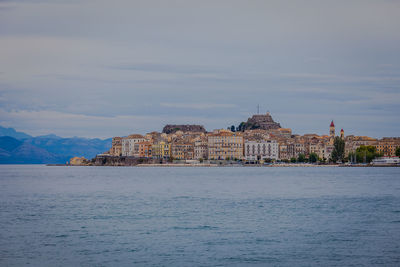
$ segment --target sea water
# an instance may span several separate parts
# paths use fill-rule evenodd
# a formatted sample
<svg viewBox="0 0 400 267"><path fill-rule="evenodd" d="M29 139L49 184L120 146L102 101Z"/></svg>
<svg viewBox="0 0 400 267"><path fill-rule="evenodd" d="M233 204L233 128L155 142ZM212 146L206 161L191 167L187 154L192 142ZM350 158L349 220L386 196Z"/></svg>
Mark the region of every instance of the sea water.
<svg viewBox="0 0 400 267"><path fill-rule="evenodd" d="M195 167L58 167L31 165L1 165L0 170L0 266L244 266L251 265L274 266L354 266L365 265L400 266L400 168L349 168L327 167L314 168L224 167L207 168Z"/></svg>

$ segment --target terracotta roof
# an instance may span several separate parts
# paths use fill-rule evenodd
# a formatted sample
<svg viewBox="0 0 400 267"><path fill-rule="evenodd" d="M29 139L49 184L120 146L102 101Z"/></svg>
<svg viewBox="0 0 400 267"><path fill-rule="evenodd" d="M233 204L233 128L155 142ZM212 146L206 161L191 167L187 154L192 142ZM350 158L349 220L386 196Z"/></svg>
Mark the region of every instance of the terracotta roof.
<svg viewBox="0 0 400 267"><path fill-rule="evenodd" d="M133 135L129 135L128 138L134 139L143 138L145 137L139 134L131 134Z"/></svg>

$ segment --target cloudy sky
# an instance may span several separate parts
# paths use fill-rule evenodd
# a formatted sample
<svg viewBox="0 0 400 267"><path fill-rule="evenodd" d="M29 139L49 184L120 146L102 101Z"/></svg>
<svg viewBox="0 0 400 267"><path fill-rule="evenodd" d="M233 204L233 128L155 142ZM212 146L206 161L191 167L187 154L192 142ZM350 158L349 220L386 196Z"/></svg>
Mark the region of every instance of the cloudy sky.
<svg viewBox="0 0 400 267"><path fill-rule="evenodd" d="M240 1L214 0L210 1L94 0L0 0L0 125L15 128L33 135L53 133L61 136L108 137L159 130L167 123L201 123L209 130L239 123L255 113L259 104L262 112L270 111L276 121L300 134L309 133L327 134L330 120L334 119L337 128L344 128L346 134L377 136L400 136L400 1L395 0L275 1L262 0Z"/></svg>

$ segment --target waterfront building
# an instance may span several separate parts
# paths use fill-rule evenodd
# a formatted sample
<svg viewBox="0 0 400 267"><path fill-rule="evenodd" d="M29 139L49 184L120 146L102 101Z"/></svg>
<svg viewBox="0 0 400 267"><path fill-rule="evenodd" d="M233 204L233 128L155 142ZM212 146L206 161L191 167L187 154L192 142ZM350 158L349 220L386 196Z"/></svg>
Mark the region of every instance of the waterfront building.
<svg viewBox="0 0 400 267"><path fill-rule="evenodd" d="M136 157L147 158L151 158L152 156L152 143L148 141L143 141L145 142L139 142L134 144L134 156Z"/></svg>
<svg viewBox="0 0 400 267"><path fill-rule="evenodd" d="M171 150L171 154L174 159L183 160L190 160L194 159L194 145L190 143L172 143Z"/></svg>
<svg viewBox="0 0 400 267"><path fill-rule="evenodd" d="M323 159L327 160L330 159L332 151L333 151L334 147L334 146L329 143L321 141L320 142L312 144L310 144L309 153L313 153L317 154L320 159L325 160Z"/></svg>
<svg viewBox="0 0 400 267"><path fill-rule="evenodd" d="M165 159L170 157L171 153L171 146L170 144L163 141L161 141L152 145L152 157L155 158L160 159L164 158Z"/></svg>
<svg viewBox="0 0 400 267"><path fill-rule="evenodd" d="M345 155L347 155L351 152L355 152L357 148L358 148L361 146L368 146L372 145L372 146L376 145L378 140L377 139L366 136L359 136L349 135L345 137Z"/></svg>
<svg viewBox="0 0 400 267"><path fill-rule="evenodd" d="M145 137L139 134L133 134L126 137L122 138L122 153L121 151L122 156L134 156L134 144L137 143L146 141Z"/></svg>
<svg viewBox="0 0 400 267"><path fill-rule="evenodd" d="M208 159L208 143L206 138L200 138L194 142L194 158L198 160L201 159Z"/></svg>
<svg viewBox="0 0 400 267"><path fill-rule="evenodd" d="M307 154L306 145L305 147L305 142L302 140L295 140L294 147L294 152L293 157L298 158L299 155L301 154L305 155Z"/></svg>
<svg viewBox="0 0 400 267"><path fill-rule="evenodd" d="M290 151L290 145L285 142L280 142L279 145L279 159L282 160L288 160L292 157Z"/></svg>
<svg viewBox="0 0 400 267"><path fill-rule="evenodd" d="M279 147L277 141L273 140L265 140L263 141L245 141L244 146L244 155L246 160L251 161L256 161L260 160L273 159L277 160L278 159L278 155Z"/></svg>
<svg viewBox="0 0 400 267"><path fill-rule="evenodd" d="M243 137L241 133L237 132L230 132L232 131L221 129L223 130L217 130L212 133L208 135L208 154L209 159L243 159Z"/></svg>
<svg viewBox="0 0 400 267"><path fill-rule="evenodd" d="M394 137L390 138L389 137L385 137L380 140L377 141L374 145L378 153L380 153L384 155L384 156L391 157L395 156L396 149L399 147L400 147L400 139L399 137L395 138Z"/></svg>
<svg viewBox="0 0 400 267"><path fill-rule="evenodd" d="M112 146L110 150L109 154L113 156L121 156L122 152L122 138L120 137L113 137L112 140Z"/></svg>

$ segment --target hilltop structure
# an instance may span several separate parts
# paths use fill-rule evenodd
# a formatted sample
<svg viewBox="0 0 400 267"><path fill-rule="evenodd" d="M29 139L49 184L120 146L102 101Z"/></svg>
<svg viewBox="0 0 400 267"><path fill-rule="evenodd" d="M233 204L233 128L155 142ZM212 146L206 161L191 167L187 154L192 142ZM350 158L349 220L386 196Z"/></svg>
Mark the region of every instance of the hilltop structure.
<svg viewBox="0 0 400 267"><path fill-rule="evenodd" d="M258 114L254 115L250 118L248 118L247 122L243 122L239 125L238 130L241 131L258 129L265 130L270 130L277 129L281 128L281 127L280 123L274 121L272 117L268 111L266 114Z"/></svg>
<svg viewBox="0 0 400 267"><path fill-rule="evenodd" d="M206 131L203 125L166 125L163 129L163 131L161 132L168 134L174 133L178 131L187 132L200 132L205 133Z"/></svg>

